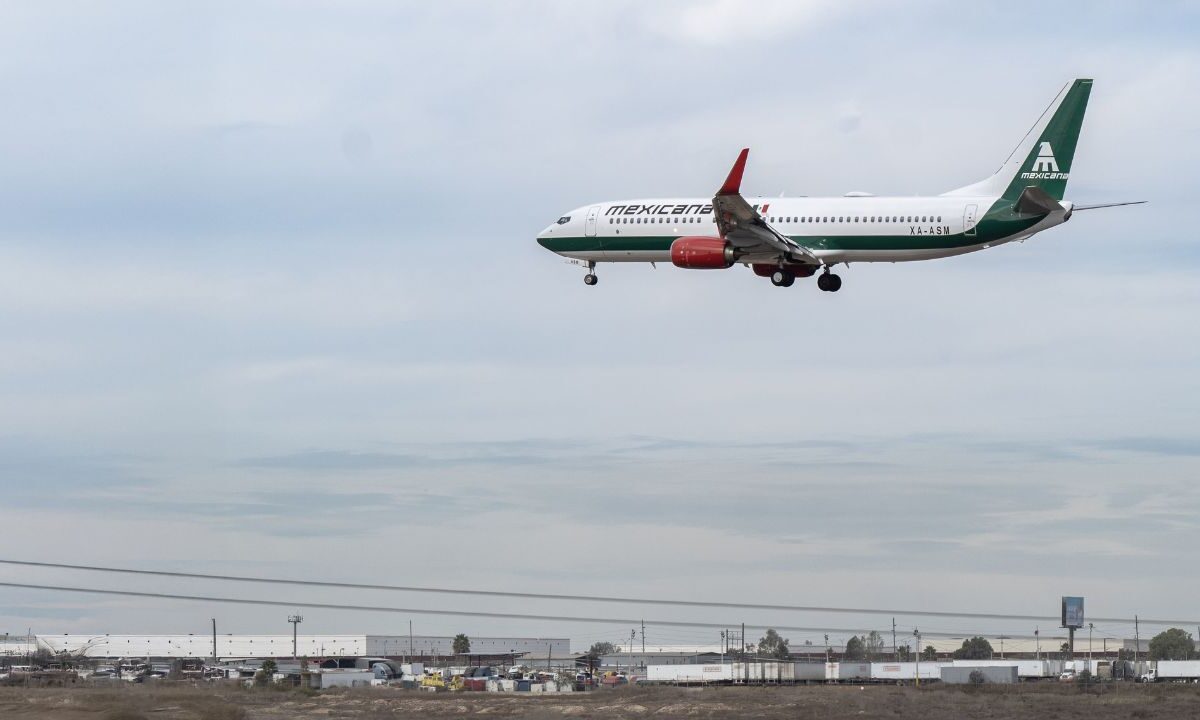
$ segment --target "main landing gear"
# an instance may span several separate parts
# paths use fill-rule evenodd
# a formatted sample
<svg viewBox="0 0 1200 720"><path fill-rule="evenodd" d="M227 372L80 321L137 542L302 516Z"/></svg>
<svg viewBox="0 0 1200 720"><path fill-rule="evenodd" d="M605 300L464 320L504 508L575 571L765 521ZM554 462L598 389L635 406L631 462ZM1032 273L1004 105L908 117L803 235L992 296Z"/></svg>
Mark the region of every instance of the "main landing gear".
<svg viewBox="0 0 1200 720"><path fill-rule="evenodd" d="M830 292L836 292L842 287L842 281L839 275L831 273L826 268L825 272L818 277L817 282L818 288L823 291Z"/></svg>
<svg viewBox="0 0 1200 720"><path fill-rule="evenodd" d="M775 287L788 287L792 286L795 280L795 276L791 273L781 269L778 269L773 272L771 276L771 281Z"/></svg>
<svg viewBox="0 0 1200 720"><path fill-rule="evenodd" d="M590 260L587 264L588 273L584 277L584 283L589 286L593 286L597 284L598 278L595 272L595 262Z"/></svg>

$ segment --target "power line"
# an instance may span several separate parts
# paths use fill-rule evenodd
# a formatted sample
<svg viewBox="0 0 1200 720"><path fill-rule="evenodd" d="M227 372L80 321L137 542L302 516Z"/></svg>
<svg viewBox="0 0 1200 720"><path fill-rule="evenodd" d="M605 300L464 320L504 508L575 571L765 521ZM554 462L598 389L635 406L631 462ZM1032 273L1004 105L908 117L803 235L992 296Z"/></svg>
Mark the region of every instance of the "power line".
<svg viewBox="0 0 1200 720"><path fill-rule="evenodd" d="M689 600L559 594L433 587L323 581L137 569L6 559L0 559L0 564L138 575L316 587L475 596L613 603L789 612L817 612L843 614L989 619L994 620L1044 621L1060 620L1059 616L1045 616L1018 614L814 606ZM1196 620L1153 620L1141 619L1142 623L1158 625L1200 625ZM1093 621L1104 622L1131 623L1132 618L1112 618L1096 617Z"/></svg>
<svg viewBox="0 0 1200 720"><path fill-rule="evenodd" d="M628 624L641 622L642 618L609 618L452 610L356 605L333 603L301 602L289 600L269 600L137 591L6 582L0 582L0 587L115 596L253 605L260 606L327 609L353 611L462 617L477 617L541 621L604 624ZM856 634L862 629L805 627L774 625L748 625L753 629L773 628L780 631L797 632ZM685 627L719 629L727 628L729 623L711 623L675 620L646 620L647 624L668 627ZM951 633L923 633L923 634L957 638L962 636L963 632ZM1009 635L1009 637L1027 637L1019 635Z"/></svg>

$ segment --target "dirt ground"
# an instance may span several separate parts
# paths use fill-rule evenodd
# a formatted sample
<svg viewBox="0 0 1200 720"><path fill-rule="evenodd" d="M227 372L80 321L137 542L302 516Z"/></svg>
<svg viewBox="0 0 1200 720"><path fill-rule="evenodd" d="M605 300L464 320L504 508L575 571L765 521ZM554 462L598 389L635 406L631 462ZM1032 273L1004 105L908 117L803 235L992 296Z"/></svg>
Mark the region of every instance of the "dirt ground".
<svg viewBox="0 0 1200 720"><path fill-rule="evenodd" d="M1112 686L1086 693L1075 687L1047 683L977 688L938 686L920 688L889 686L801 686L793 687L627 688L557 695L469 693L431 693L382 688L330 691L315 694L267 689L251 690L224 686L122 685L99 687L37 688L0 687L0 718L11 720L312 720L464 717L529 718L540 720L555 718L819 718L823 720L878 718L918 718L934 720L961 720L973 718L1060 720L1118 718L1200 718L1200 685Z"/></svg>

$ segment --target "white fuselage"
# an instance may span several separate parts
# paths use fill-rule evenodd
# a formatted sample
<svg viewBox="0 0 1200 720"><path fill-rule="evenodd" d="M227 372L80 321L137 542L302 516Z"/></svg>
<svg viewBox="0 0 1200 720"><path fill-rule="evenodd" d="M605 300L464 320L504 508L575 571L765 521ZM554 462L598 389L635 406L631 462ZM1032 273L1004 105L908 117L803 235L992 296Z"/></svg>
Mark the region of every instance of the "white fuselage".
<svg viewBox="0 0 1200 720"><path fill-rule="evenodd" d="M1063 203L1064 212L1051 214L1033 226L1011 233L979 232L979 221L999 198L954 196L894 197L858 196L815 198L746 198L772 227L804 244L825 265L854 262L893 262L932 259L968 253L1015 240L1021 240L1064 221L1070 214L1070 203ZM680 237L717 235L710 198L655 198L600 203L575 209L538 235L539 242L560 255L584 261L609 262L670 262L672 241ZM755 262L755 257L743 257L738 262Z"/></svg>

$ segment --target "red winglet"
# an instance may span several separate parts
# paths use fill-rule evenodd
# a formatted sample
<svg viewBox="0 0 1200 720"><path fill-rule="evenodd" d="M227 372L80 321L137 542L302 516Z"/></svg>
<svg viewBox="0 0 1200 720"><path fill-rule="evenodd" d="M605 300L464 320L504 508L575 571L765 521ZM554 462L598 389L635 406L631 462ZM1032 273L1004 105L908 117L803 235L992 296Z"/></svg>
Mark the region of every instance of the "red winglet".
<svg viewBox="0 0 1200 720"><path fill-rule="evenodd" d="M740 193L740 186L748 155L749 147L742 150L734 164L727 178L717 194L720 195L735 195Z"/></svg>

